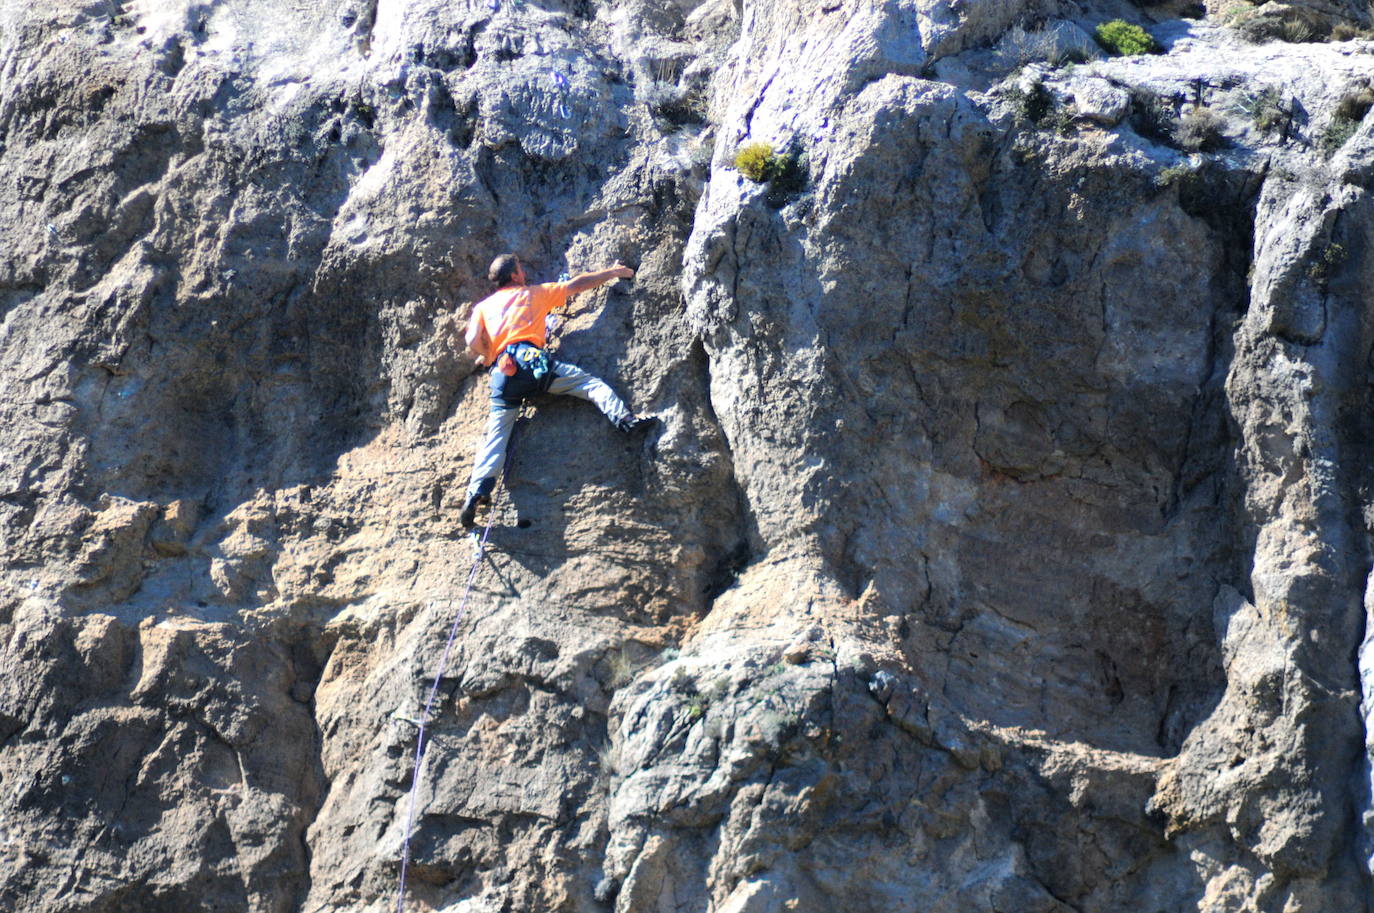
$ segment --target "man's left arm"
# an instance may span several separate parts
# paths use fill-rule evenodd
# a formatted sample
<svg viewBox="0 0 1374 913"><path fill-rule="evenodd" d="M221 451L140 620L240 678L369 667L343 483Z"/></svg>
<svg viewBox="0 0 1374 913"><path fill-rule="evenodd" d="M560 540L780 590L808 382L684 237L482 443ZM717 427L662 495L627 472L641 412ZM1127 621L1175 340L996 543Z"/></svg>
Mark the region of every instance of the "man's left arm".
<svg viewBox="0 0 1374 913"><path fill-rule="evenodd" d="M491 342L483 320L480 308L474 308L465 336L465 342L468 350L477 357L479 364L484 364L489 361Z"/></svg>

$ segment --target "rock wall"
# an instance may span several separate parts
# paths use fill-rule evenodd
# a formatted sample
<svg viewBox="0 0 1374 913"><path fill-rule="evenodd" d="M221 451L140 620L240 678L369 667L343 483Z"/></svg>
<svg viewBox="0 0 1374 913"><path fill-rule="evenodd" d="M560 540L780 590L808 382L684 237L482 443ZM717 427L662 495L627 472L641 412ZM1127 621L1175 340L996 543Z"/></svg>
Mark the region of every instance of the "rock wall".
<svg viewBox="0 0 1374 913"><path fill-rule="evenodd" d="M1340 4L1261 6L1259 16L1313 29L1277 42L1227 9L1052 3L347 0L35 3L0 10L0 623L0 906L37 912L393 910L418 718L454 617L465 606L422 768L406 909L497 911L1305 911L1368 910L1371 834L1370 484L1374 154L1366 12ZM622 437L582 401L543 401L526 425L470 602L462 602L473 547L455 521L486 406L485 377L461 351L461 331L493 253L517 250L539 280L625 260L638 276L576 301L559 349L663 422L649 439ZM1108 58L1087 36L1097 22L1123 15L1149 27L1163 54ZM733 163L750 141L792 154L791 181L751 182Z"/></svg>

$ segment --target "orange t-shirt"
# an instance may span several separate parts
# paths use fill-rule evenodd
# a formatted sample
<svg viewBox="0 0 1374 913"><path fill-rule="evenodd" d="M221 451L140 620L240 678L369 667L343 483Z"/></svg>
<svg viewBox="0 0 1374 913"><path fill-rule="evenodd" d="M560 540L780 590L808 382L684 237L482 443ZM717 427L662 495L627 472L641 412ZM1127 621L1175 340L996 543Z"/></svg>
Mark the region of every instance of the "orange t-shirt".
<svg viewBox="0 0 1374 913"><path fill-rule="evenodd" d="M483 362L489 364L508 344L524 341L543 349L546 340L545 317L548 312L565 304L570 294L567 282L554 282L501 289L479 302L474 308L465 337L467 345L479 354Z"/></svg>

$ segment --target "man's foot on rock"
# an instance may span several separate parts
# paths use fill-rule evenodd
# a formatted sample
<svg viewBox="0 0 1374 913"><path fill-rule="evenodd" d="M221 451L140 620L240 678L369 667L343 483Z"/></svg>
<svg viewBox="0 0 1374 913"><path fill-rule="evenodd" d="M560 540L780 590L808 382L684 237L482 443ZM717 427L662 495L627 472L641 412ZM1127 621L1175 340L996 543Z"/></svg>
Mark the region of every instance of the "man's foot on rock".
<svg viewBox="0 0 1374 913"><path fill-rule="evenodd" d="M661 423L658 418L651 416L638 416L631 414L618 420L615 424L618 429L627 433L642 433L650 431Z"/></svg>
<svg viewBox="0 0 1374 913"><path fill-rule="evenodd" d="M490 496L486 494L470 494L462 507L459 518L462 525L466 530L474 527L478 506L490 504Z"/></svg>

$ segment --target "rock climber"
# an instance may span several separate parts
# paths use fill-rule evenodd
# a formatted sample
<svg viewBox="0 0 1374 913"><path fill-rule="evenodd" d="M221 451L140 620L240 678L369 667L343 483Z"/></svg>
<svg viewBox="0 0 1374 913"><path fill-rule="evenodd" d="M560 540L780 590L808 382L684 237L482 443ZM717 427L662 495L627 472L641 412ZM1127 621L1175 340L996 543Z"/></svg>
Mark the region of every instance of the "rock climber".
<svg viewBox="0 0 1374 913"><path fill-rule="evenodd" d="M644 431L656 424L656 419L634 415L606 383L574 365L556 360L546 350L546 314L566 304L570 297L635 274L633 270L619 263L600 271L582 273L566 281L530 285L519 257L506 253L492 261L487 275L498 289L475 305L464 339L481 364L489 365L491 406L484 442L478 451L460 520L465 529L473 526L478 507L489 503L522 401L539 393L568 394L592 401L619 430L626 432Z"/></svg>

